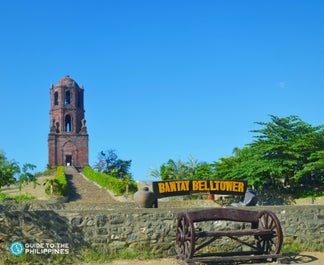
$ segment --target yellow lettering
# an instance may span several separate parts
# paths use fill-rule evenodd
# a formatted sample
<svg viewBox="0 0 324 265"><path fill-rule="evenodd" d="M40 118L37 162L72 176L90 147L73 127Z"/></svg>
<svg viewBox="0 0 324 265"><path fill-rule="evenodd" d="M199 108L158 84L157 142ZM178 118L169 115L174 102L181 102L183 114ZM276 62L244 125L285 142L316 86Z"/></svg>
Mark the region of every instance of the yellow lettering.
<svg viewBox="0 0 324 265"><path fill-rule="evenodd" d="M176 183L174 182L169 182L170 186L170 191L172 192L176 192L177 190Z"/></svg>
<svg viewBox="0 0 324 265"><path fill-rule="evenodd" d="M203 191L208 190L209 190L207 185L207 181L203 180L201 180L199 184L199 190Z"/></svg>
<svg viewBox="0 0 324 265"><path fill-rule="evenodd" d="M238 191L238 188L239 182L233 182L233 190L231 191L236 192Z"/></svg>
<svg viewBox="0 0 324 265"><path fill-rule="evenodd" d="M233 182L229 181L227 181L226 184L226 190L228 191L232 191L233 189Z"/></svg>
<svg viewBox="0 0 324 265"><path fill-rule="evenodd" d="M164 193L165 191L164 183L158 183L159 191L159 193Z"/></svg>
<svg viewBox="0 0 324 265"><path fill-rule="evenodd" d="M181 191L189 191L189 185L190 181L185 181L181 182Z"/></svg>
<svg viewBox="0 0 324 265"><path fill-rule="evenodd" d="M243 194L244 190L244 183L242 182L237 183L239 184L238 187L238 192L242 192Z"/></svg>
<svg viewBox="0 0 324 265"><path fill-rule="evenodd" d="M214 187L214 182L216 181L210 181L210 185L209 183L210 187L210 190L213 191L217 190L215 186Z"/></svg>
<svg viewBox="0 0 324 265"><path fill-rule="evenodd" d="M227 192L231 192L244 193L245 183L240 181L214 180L179 180L175 181L158 182L158 187L159 193L185 192L194 191L201 191L199 192L207 191L211 191L218 192L216 191Z"/></svg>
<svg viewBox="0 0 324 265"><path fill-rule="evenodd" d="M221 191L225 191L226 189L226 184L223 180L221 183L220 181L220 189Z"/></svg>
<svg viewBox="0 0 324 265"><path fill-rule="evenodd" d="M177 191L180 191L181 189L181 181L177 181L175 182L177 186Z"/></svg>
<svg viewBox="0 0 324 265"><path fill-rule="evenodd" d="M165 184L165 188L166 192L170 192L170 189L169 182L166 182Z"/></svg>
<svg viewBox="0 0 324 265"><path fill-rule="evenodd" d="M193 191L198 190L199 190L199 182L197 181L192 181L192 187Z"/></svg>

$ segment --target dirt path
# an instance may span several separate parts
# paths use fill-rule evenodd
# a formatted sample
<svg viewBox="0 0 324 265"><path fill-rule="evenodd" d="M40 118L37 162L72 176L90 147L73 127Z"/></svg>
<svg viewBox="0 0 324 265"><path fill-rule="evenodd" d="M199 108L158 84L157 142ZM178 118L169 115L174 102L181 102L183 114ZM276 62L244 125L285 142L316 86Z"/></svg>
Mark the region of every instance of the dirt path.
<svg viewBox="0 0 324 265"><path fill-rule="evenodd" d="M285 255L285 261L281 262L282 263L276 262L265 262L259 263L261 262L238 263L234 264L241 265L254 265L252 264L261 265L289 264L308 265L324 265L324 253L320 252L301 252L303 253ZM118 260L103 264L95 263L88 263L83 265L118 265L179 265L175 258L163 258L165 259L149 260ZM230 265L234 263L221 263ZM208 265L212 265L216 263L210 264Z"/></svg>
<svg viewBox="0 0 324 265"><path fill-rule="evenodd" d="M65 172L68 184L67 201L70 203L74 202L81 203L115 203L117 202L106 189L104 189L92 182L85 178L84 176L77 172L75 168L71 167L66 167Z"/></svg>

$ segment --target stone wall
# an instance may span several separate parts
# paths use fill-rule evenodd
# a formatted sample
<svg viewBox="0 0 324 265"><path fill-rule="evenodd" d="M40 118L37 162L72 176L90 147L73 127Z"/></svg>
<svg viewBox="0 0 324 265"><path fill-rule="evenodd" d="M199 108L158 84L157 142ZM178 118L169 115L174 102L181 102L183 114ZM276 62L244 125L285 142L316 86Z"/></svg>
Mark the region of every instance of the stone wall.
<svg viewBox="0 0 324 265"><path fill-rule="evenodd" d="M175 256L175 220L179 212L189 210L189 208L173 208L166 204L161 203L158 209L136 209L134 204L98 205L70 205L62 203L60 204L39 204L0 205L0 246L2 250L7 249L11 242L18 241L25 243L42 243L46 242L63 243L68 243L70 247L70 252L80 248L88 248L92 247L109 251L117 251L125 248L141 250L149 250L158 256ZM284 245L292 242L301 243L308 247L324 251L324 205L306 205L308 206L252 207L245 208L251 210L269 209L276 213L281 223L284 236ZM205 229L215 229L215 222L210 222Z"/></svg>

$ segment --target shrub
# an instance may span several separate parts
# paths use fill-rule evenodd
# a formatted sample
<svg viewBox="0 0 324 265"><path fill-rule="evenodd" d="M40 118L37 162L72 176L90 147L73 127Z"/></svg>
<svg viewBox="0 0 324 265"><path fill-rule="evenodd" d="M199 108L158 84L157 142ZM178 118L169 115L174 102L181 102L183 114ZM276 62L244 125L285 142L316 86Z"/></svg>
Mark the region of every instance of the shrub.
<svg viewBox="0 0 324 265"><path fill-rule="evenodd" d="M28 200L35 200L36 198L36 197L29 194L21 194L23 195L18 195L13 197L14 201L16 202Z"/></svg>
<svg viewBox="0 0 324 265"><path fill-rule="evenodd" d="M0 201L5 201L7 198L7 194L2 192L0 192Z"/></svg>
<svg viewBox="0 0 324 265"><path fill-rule="evenodd" d="M67 181L66 176L64 172L64 166L59 166L57 169L55 179L57 179L58 183L60 184L61 194L61 195L65 196L67 193Z"/></svg>
<svg viewBox="0 0 324 265"><path fill-rule="evenodd" d="M133 193L134 193L138 190L137 185L134 181L130 180L123 180L110 176L106 174L95 171L90 167L86 166L83 171L84 175L89 179L95 182L101 186L105 188L107 188L111 190L117 195L121 195L125 194L127 185L128 183L128 192L132 194Z"/></svg>
<svg viewBox="0 0 324 265"><path fill-rule="evenodd" d="M49 179L43 184L47 185L46 189L45 190L46 194L52 195L64 196L67 194L67 183L66 176L64 172L64 166L58 166L56 170L55 178L53 179ZM54 193L52 194L51 193L51 185L54 189Z"/></svg>

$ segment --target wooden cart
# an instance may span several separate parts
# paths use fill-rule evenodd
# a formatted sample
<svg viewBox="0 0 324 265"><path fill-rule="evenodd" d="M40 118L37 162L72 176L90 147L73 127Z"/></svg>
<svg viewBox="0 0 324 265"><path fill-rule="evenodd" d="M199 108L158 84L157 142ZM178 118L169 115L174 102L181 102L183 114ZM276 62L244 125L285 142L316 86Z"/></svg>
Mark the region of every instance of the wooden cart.
<svg viewBox="0 0 324 265"><path fill-rule="evenodd" d="M282 231L279 220L273 212L266 210L256 211L233 208L214 208L208 209L185 212L178 213L176 228L176 243L177 259L180 264L193 264L196 262L236 261L269 259L274 260L280 257L280 250L282 245L283 237ZM249 247L250 251L225 253L211 253L197 254L198 251L209 245L216 240L223 237L227 237ZM203 231L197 228L197 223L207 221L221 221L219 220L247 223L242 229L232 230L208 231ZM246 242L242 236L253 236L252 244Z"/></svg>

